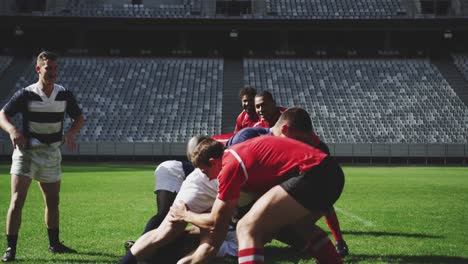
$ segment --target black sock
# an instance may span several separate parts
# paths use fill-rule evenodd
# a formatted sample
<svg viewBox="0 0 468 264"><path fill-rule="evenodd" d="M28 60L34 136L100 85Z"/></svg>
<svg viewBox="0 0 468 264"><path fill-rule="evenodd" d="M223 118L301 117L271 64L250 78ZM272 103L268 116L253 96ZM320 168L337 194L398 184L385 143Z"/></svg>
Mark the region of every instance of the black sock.
<svg viewBox="0 0 468 264"><path fill-rule="evenodd" d="M18 235L7 235L7 243L8 247L13 248L11 249L16 250L17 243L18 237Z"/></svg>
<svg viewBox="0 0 468 264"><path fill-rule="evenodd" d="M55 246L59 244L60 244L59 237L59 228L54 228L56 229L47 229L48 233L49 242L50 246Z"/></svg>
<svg viewBox="0 0 468 264"><path fill-rule="evenodd" d="M130 250L128 250L125 256L120 260L119 264L137 264L137 261L135 257Z"/></svg>
<svg viewBox="0 0 468 264"><path fill-rule="evenodd" d="M154 215L147 223L143 232L143 234L147 233L147 232L152 230L158 228L160 224L161 224L165 217L166 216L161 214L157 213L159 214Z"/></svg>

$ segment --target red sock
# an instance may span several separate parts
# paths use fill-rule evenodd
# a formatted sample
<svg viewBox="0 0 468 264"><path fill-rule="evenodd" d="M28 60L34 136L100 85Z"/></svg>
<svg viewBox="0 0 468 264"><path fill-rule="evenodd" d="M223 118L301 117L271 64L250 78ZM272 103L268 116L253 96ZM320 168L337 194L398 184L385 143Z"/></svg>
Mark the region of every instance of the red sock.
<svg viewBox="0 0 468 264"><path fill-rule="evenodd" d="M334 238L336 242L341 241L343 241L343 239L339 223L336 213L334 210L329 211L324 217L326 223L331 231Z"/></svg>
<svg viewBox="0 0 468 264"><path fill-rule="evenodd" d="M243 249L238 251L238 263L241 264L264 264L264 253L263 248L246 248L248 249Z"/></svg>
<svg viewBox="0 0 468 264"><path fill-rule="evenodd" d="M341 258L336 251L334 246L329 239L327 234L323 230L319 230L320 233L311 241L310 240L309 245L306 250L308 254L317 259L318 263L323 264L339 264L343 263Z"/></svg>

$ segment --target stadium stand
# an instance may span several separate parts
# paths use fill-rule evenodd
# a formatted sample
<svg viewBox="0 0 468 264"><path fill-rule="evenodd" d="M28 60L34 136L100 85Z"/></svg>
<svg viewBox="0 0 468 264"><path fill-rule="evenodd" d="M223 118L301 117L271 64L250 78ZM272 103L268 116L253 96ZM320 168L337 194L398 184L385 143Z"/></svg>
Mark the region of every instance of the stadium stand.
<svg viewBox="0 0 468 264"><path fill-rule="evenodd" d="M31 15L48 16L100 17L161 18L199 18L203 17L218 18L225 18L226 16L213 13L217 4L216 0L175 0L171 1L159 0L145 1L141 4L133 4L129 1L115 0L63 0L50 2L44 11L33 11ZM407 17L413 15L406 8L402 0L336 0L332 1L318 0L255 0L250 9L262 5L261 12L246 13L238 18L261 18L266 19L270 18L293 19L301 18L310 19L363 19ZM4 7L0 7L0 13L16 12L3 3Z"/></svg>
<svg viewBox="0 0 468 264"><path fill-rule="evenodd" d="M187 58L139 58L81 57L61 57L60 62L61 69L57 83L74 91L87 120L77 139L83 142L185 142L192 136L196 134L212 135L221 133L222 93L223 64L221 59ZM35 62L33 60L30 66L16 84L16 90L37 81L37 74L32 70ZM69 126L70 122L66 121L65 127ZM2 133L3 137L8 137L7 133Z"/></svg>
<svg viewBox="0 0 468 264"><path fill-rule="evenodd" d="M64 6L55 8L44 13L46 15L70 16L85 17L122 17L145 18L179 18L192 17L191 11L199 12L200 4L198 0L191 0L173 1L170 3L166 3L158 1L151 1L155 3L149 5L137 4L131 4L127 1L113 1L107 0L93 1L67 0Z"/></svg>
<svg viewBox="0 0 468 264"><path fill-rule="evenodd" d="M464 77L467 82L468 82L468 54L452 54L452 57L455 64Z"/></svg>
<svg viewBox="0 0 468 264"><path fill-rule="evenodd" d="M284 59L246 59L244 63L244 76L245 82L260 89L270 90L275 96L279 105L286 106L302 106L312 113L315 130L326 142L345 143L467 143L468 136L466 126L468 109L431 62L425 59L356 59L340 60Z"/></svg>
<svg viewBox="0 0 468 264"><path fill-rule="evenodd" d="M11 56L0 56L0 77L2 77L3 73L6 69L12 62L13 61L13 57Z"/></svg>
<svg viewBox="0 0 468 264"><path fill-rule="evenodd" d="M361 18L359 19L382 18L391 18L405 16L407 13L401 1L402 0L337 0L333 1L319 0L266 0L266 6L267 14L271 16L276 16L284 18L307 18L338 19Z"/></svg>

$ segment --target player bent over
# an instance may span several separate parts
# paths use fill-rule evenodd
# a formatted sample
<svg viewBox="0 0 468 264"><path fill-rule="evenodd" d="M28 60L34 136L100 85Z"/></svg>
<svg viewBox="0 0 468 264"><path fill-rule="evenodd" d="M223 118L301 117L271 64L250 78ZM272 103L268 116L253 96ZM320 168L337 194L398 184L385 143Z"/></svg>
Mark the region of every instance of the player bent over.
<svg viewBox="0 0 468 264"><path fill-rule="evenodd" d="M208 139L201 142L192 154L192 163L202 171L211 179L219 179L219 189L217 198L210 213L201 214L191 211L181 202L171 207L170 215L176 220L189 222L206 229L211 230L211 241L215 247L219 244L227 230L230 217L233 212L242 191L262 195L255 203L248 213L240 220L237 226L237 235L239 242L238 262L243 264L264 263L263 248L264 244L283 228L290 225L302 226L306 227L315 222L327 211L339 197L344 185L344 176L341 169L333 158L313 147L289 138L262 136L233 146L225 150L224 146L218 142ZM341 259L325 232L316 226L315 229L305 227L300 234L309 244L306 251L321 263L342 263Z"/></svg>
<svg viewBox="0 0 468 264"><path fill-rule="evenodd" d="M178 239L188 233L192 234L194 229L186 230L187 223L179 222L175 223L171 221L171 217L167 214L157 229L147 231L134 243L125 256L121 259L120 263L137 263L135 256L140 260L144 260L149 259L161 262L168 259L167 252L162 252L169 246ZM218 188L218 182L209 180L199 169L196 169L189 174L182 184L175 199L182 201L194 211L202 213L210 210L216 197ZM220 256L227 256L225 255L237 256L237 242L235 234L235 230L231 230L227 235L219 250L215 252L215 248L204 242L207 236L205 230L200 230L196 235L200 242L191 244L186 251L181 253L179 248L176 253L181 257L187 256L180 261L189 261L207 259L215 255ZM187 154L190 158L190 153L197 144L208 137L194 137L188 142ZM177 243L176 247L186 247L186 244ZM170 262L175 262L173 256ZM158 255L158 250L162 251Z"/></svg>

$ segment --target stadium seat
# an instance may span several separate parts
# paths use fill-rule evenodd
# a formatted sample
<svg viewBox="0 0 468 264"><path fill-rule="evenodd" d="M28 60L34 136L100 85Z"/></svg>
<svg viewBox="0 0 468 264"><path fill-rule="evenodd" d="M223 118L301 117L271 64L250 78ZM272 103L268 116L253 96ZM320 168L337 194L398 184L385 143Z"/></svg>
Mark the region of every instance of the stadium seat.
<svg viewBox="0 0 468 264"><path fill-rule="evenodd" d="M275 96L278 104L284 106L302 106L310 112L316 130L325 142L344 143L467 143L466 124L467 108L457 96L435 66L425 59L363 60L337 60L247 59L244 63L244 74L245 84L268 84L268 88ZM346 133L339 128L347 127Z"/></svg>

